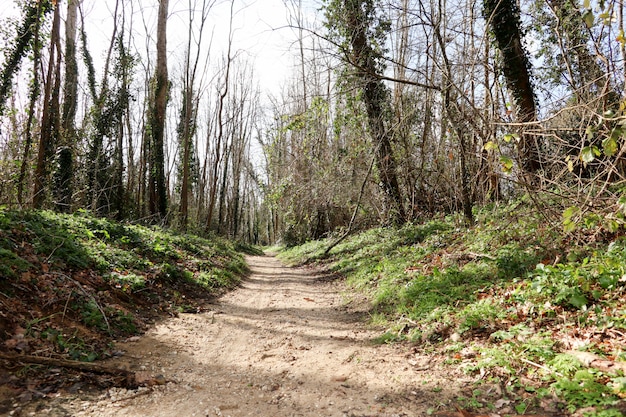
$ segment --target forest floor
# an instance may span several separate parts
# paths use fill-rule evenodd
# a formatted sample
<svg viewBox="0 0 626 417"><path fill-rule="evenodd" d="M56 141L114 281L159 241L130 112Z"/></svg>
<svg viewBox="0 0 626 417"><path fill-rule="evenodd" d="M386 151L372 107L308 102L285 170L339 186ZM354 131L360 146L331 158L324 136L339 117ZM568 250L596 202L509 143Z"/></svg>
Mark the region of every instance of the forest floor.
<svg viewBox="0 0 626 417"><path fill-rule="evenodd" d="M105 360L102 364L129 369L153 382L136 390L117 388L57 393L46 398L17 405L8 415L88 416L373 416L469 415L455 410L454 399L462 395L472 396L472 378L442 363L446 357L425 351L413 344L376 344L372 341L382 330L365 325L370 306L361 295L346 292L345 284L332 275L310 267L296 268L284 266L273 256L252 256L247 258L251 272L239 288L211 302L202 313L184 314L161 321L144 334L116 344L121 356ZM498 387L483 386L483 390L497 391Z"/></svg>

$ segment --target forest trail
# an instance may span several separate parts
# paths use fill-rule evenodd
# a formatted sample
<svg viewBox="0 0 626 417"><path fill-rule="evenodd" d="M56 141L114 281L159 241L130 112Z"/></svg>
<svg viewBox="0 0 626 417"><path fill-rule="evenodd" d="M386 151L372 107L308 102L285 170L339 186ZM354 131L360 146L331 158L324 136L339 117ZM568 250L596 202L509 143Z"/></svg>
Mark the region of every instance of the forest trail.
<svg viewBox="0 0 626 417"><path fill-rule="evenodd" d="M210 311L197 314L184 314L160 323L140 338L116 345L125 355L108 361L108 364L160 376L155 380L163 384L134 391L114 388L99 396L90 398L59 398L42 410L51 415L94 416L158 416L162 417L213 416L348 416L418 416L450 408L449 399L459 395L464 374L441 368L437 360L413 350L407 345L375 345L371 340L381 333L365 326L363 302L346 300L345 288L342 283L314 269L285 267L274 256L248 257L251 273L238 289L227 294L208 306Z"/></svg>

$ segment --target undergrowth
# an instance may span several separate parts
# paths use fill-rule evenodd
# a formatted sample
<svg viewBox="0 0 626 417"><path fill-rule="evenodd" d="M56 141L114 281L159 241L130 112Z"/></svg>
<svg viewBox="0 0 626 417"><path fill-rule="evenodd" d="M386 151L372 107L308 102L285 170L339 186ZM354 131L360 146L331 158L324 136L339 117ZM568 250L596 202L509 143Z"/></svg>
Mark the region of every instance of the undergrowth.
<svg viewBox="0 0 626 417"><path fill-rule="evenodd" d="M621 416L625 412L626 326L626 239L616 236L606 241L590 241L584 244L559 230L544 225L541 217L522 201L486 207L476 210L476 224L468 229L459 217L453 215L399 228L377 228L353 235L323 256L332 239L311 242L281 252L280 257L290 263L317 262L343 275L351 288L366 294L371 302L372 323L387 328L376 341L380 343L405 342L440 350L450 364L477 378L477 384L487 381L506 387L499 405L510 403L509 410L521 414L553 408L553 412L584 412L585 416ZM493 411L493 400L472 394L463 404L470 408Z"/></svg>
<svg viewBox="0 0 626 417"><path fill-rule="evenodd" d="M157 317L183 311L198 311L203 301L236 284L247 270L241 251L252 252L255 248L229 242L217 237L203 238L162 228L120 223L95 217L84 211L73 214L60 214L49 211L22 211L0 208L0 307L12 314L0 316L0 344L10 351L25 353L41 350L83 361L90 361L110 355L112 340L137 334Z"/></svg>

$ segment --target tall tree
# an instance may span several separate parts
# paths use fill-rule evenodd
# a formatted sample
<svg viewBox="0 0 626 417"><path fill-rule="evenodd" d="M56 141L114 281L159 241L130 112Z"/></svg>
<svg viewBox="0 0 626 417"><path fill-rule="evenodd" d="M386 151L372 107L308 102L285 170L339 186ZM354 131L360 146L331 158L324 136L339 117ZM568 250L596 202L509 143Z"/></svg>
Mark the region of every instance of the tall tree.
<svg viewBox="0 0 626 417"><path fill-rule="evenodd" d="M185 54L185 72L183 78L182 106L178 128L179 143L181 158L180 166L181 176L180 219L182 229L186 230L189 216L189 205L190 195L193 183L197 181L198 173L197 153L193 141L196 131L198 114L197 109L200 96L196 90L196 85L199 62L201 56L203 35L209 12L215 2L203 0L200 12L200 22L197 37L193 30L195 10L190 0L189 1L189 25L187 43L187 48ZM195 56L192 61L192 39L196 39L195 46Z"/></svg>
<svg viewBox="0 0 626 417"><path fill-rule="evenodd" d="M39 1L36 5L31 3L27 6L25 22L18 32L19 45L12 50L10 58L5 63L6 67L2 71L2 85L0 93L0 114L2 114L12 74L16 71L21 55L28 49L28 42L22 45L21 42L25 42L30 39L33 55L32 80L30 84L28 111L24 145L17 186L17 201L21 206L24 202L23 195L29 162L33 136L33 126L35 118L36 104L39 98L41 87L40 73L42 41L41 28L46 11L51 10L51 4L46 1Z"/></svg>
<svg viewBox="0 0 626 417"><path fill-rule="evenodd" d="M442 88L443 104L447 118L456 133L457 138L459 142L459 153L461 181L461 196L464 216L467 223L472 225L474 221L472 209L473 204L471 195L469 170L467 164L468 152L467 133L463 125L462 116L459 110L457 95L453 85L452 66L449 59L442 33L442 27L445 11L444 1L438 0L438 11L436 20L434 23L434 34L438 42L443 63L443 84Z"/></svg>
<svg viewBox="0 0 626 417"><path fill-rule="evenodd" d="M214 156L209 185L208 208L208 212L206 222L206 230L211 229L217 196L220 163L227 148L227 144L224 139L225 133L224 111L229 90L230 76L231 67L233 63L232 49L234 31L233 28L234 2L231 1L229 27L229 34L227 50L225 61L223 88L219 93L216 115L216 142L214 146Z"/></svg>
<svg viewBox="0 0 626 417"><path fill-rule="evenodd" d="M50 169L50 160L53 154L58 136L60 120L59 108L61 76L60 75L61 60L60 41L60 7L57 2L54 9L52 28L50 39L49 59L44 90L44 99L42 119L34 186L33 197L33 208L41 208L46 198L46 187L48 180Z"/></svg>
<svg viewBox="0 0 626 417"><path fill-rule="evenodd" d="M78 104L78 66L76 54L77 14L80 0L69 0L67 6L67 17L65 23L65 76L63 88L63 103L61 119L61 131L60 146L55 177L56 206L61 211L69 211L73 192L72 181L74 173L73 150L75 144L76 136L74 123Z"/></svg>
<svg viewBox="0 0 626 417"><path fill-rule="evenodd" d="M483 0L483 13L494 36L496 44L502 55L502 70L509 90L515 102L518 122L525 123L537 121L536 99L531 78L531 65L522 41L523 36L521 27L520 10L516 0ZM521 166L526 172L533 173L538 171L541 166L539 149L534 137L522 132L518 146L521 162Z"/></svg>
<svg viewBox="0 0 626 417"><path fill-rule="evenodd" d="M150 179L150 188L149 197L151 214L160 216L161 220L167 216L167 191L165 177L164 141L169 84L167 62L167 20L169 0L159 0L157 31L157 54L155 80L155 97L150 126L152 135Z"/></svg>
<svg viewBox="0 0 626 417"><path fill-rule="evenodd" d="M406 221L403 199L397 177L395 157L393 151L389 107L389 92L382 80L384 68L384 52L383 47L390 23L376 12L381 7L376 0L331 0L326 6L326 14L327 24L332 36L336 38L347 62L354 70L354 78L363 93L362 99L364 104L375 155L380 185L384 194L386 216L395 224L401 224Z"/></svg>
<svg viewBox="0 0 626 417"><path fill-rule="evenodd" d="M42 20L47 13L53 10L52 2L48 0L38 0L25 3L24 19L21 25L18 27L16 37L12 45L5 51L6 57L5 61L0 72L0 115L4 114L6 102L11 91L12 81L14 76L19 69L21 61L33 45L33 38L37 43Z"/></svg>

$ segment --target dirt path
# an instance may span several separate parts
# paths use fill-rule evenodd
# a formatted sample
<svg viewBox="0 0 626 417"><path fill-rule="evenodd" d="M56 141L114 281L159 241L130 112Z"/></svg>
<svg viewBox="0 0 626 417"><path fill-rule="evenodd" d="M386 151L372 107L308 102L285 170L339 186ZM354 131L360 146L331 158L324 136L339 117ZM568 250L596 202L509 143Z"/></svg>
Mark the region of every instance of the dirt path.
<svg viewBox="0 0 626 417"><path fill-rule="evenodd" d="M426 415L427 411L450 409L446 399L458 394L459 376L452 376L427 357L411 351L409 346L373 345L371 339L381 333L363 325L363 311L358 311L357 303L345 303L342 284L309 269L285 267L274 257L250 257L248 261L253 273L240 288L217 300L208 313L184 314L159 324L138 340L117 345L126 354L108 363L159 376L156 381L170 381L165 384L133 391L114 389L99 397L90 399L58 399L54 408L60 407L70 416L274 416L409 416ZM52 408L38 411L53 412Z"/></svg>

